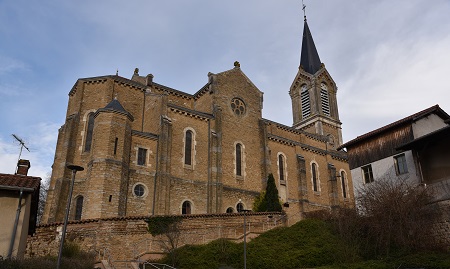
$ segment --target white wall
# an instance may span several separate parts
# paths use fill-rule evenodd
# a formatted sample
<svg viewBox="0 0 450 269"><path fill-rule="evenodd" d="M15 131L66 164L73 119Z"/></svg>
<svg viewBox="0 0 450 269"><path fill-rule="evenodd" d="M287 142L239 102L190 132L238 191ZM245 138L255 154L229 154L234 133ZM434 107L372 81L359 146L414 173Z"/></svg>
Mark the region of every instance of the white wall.
<svg viewBox="0 0 450 269"><path fill-rule="evenodd" d="M417 138L447 126L444 122L442 118L441 118L435 114L430 114L430 115L426 117L414 122L412 125L414 138L417 139Z"/></svg>
<svg viewBox="0 0 450 269"><path fill-rule="evenodd" d="M411 150L404 152L407 165L408 173L403 174L398 176L396 174L394 157L398 155L391 156L380 160L375 162L371 163L374 179L374 181L379 180L384 178L393 180L398 179L403 179L409 182L418 184L420 181L420 176L419 171L416 167L414 161ZM358 196L358 190L364 186L363 176L361 167L358 167L351 170L352 179L354 188L355 198Z"/></svg>

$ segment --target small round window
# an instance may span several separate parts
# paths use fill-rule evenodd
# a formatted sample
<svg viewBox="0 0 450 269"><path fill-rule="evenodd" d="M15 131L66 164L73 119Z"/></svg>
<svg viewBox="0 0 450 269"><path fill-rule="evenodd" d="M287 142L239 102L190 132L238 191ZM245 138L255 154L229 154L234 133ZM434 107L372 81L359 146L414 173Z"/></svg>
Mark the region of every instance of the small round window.
<svg viewBox="0 0 450 269"><path fill-rule="evenodd" d="M144 196L145 192L145 188L144 185L140 184L136 184L134 187L134 192L135 196L140 197Z"/></svg>
<svg viewBox="0 0 450 269"><path fill-rule="evenodd" d="M233 98L231 102L231 107L234 113L239 116L243 115L245 112L245 104L242 99L237 98Z"/></svg>

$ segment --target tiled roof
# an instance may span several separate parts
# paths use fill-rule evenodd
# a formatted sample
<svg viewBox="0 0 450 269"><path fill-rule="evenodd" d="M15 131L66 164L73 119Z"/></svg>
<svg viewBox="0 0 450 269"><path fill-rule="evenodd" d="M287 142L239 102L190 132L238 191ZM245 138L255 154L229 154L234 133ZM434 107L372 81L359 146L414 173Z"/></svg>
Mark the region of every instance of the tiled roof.
<svg viewBox="0 0 450 269"><path fill-rule="evenodd" d="M0 186L17 187L36 189L40 186L40 182L41 178L37 177L28 176L20 175L4 174L0 174Z"/></svg>
<svg viewBox="0 0 450 269"><path fill-rule="evenodd" d="M397 121L380 128L367 133L360 136L340 146L338 150L355 144L369 138L389 130L400 126L407 123L411 123L429 115L433 113L437 115L443 119L446 120L450 119L450 115L449 115L437 105L431 107L416 113Z"/></svg>

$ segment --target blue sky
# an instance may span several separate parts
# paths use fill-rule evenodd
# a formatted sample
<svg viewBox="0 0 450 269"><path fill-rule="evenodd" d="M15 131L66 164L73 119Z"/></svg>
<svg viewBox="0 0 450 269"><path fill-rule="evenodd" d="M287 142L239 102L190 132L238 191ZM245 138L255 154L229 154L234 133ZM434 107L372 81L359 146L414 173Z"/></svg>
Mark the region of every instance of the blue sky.
<svg viewBox="0 0 450 269"><path fill-rule="evenodd" d="M288 125L292 124L291 104L288 92L299 66L303 20L300 0L270 1L266 0L224 1L190 0L156 1L132 0L128 1L108 0L87 1L27 0L0 0L0 173L14 173L20 147L11 135L16 134L25 140L31 152L24 151L21 157L30 160L32 166L29 174L46 178L51 171L58 130L64 124L69 91L78 78L116 74L130 79L135 67L139 67L141 76L152 72L155 82L183 91L193 93L206 83L208 72L218 73L232 68L235 60L241 62L241 68L259 89L264 92L264 117ZM450 113L450 0L378 0L335 0L305 0L308 23L321 59L337 84L339 109L345 141L436 104Z"/></svg>

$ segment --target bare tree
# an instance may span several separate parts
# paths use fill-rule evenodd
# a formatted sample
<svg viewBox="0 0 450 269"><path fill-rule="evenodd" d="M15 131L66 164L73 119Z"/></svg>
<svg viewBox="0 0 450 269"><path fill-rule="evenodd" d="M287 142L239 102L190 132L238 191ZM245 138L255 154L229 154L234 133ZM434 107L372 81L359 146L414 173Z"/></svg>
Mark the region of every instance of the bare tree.
<svg viewBox="0 0 450 269"><path fill-rule="evenodd" d="M405 180L397 180L383 179L364 185L364 187L358 190L357 207L364 220L364 227L366 239L370 246L366 244L366 248L372 248L373 253L389 255L392 249L399 248L406 250L417 250L431 247L433 244L430 238L432 223L436 220L439 215L439 210L431 204L432 198L432 193L424 186L410 183Z"/></svg>
<svg viewBox="0 0 450 269"><path fill-rule="evenodd" d="M39 195L39 199L37 215L37 224L40 224L44 211L47 195L49 188L50 183L51 173L48 173L45 179L42 179L41 182Z"/></svg>
<svg viewBox="0 0 450 269"><path fill-rule="evenodd" d="M167 254L169 259L174 267L177 263L178 259L177 252L177 248L179 247L179 243L181 234L180 226L181 222L181 218L177 216L155 216L145 220L148 224L148 231L154 236L159 236L162 238L159 242L160 246Z"/></svg>

